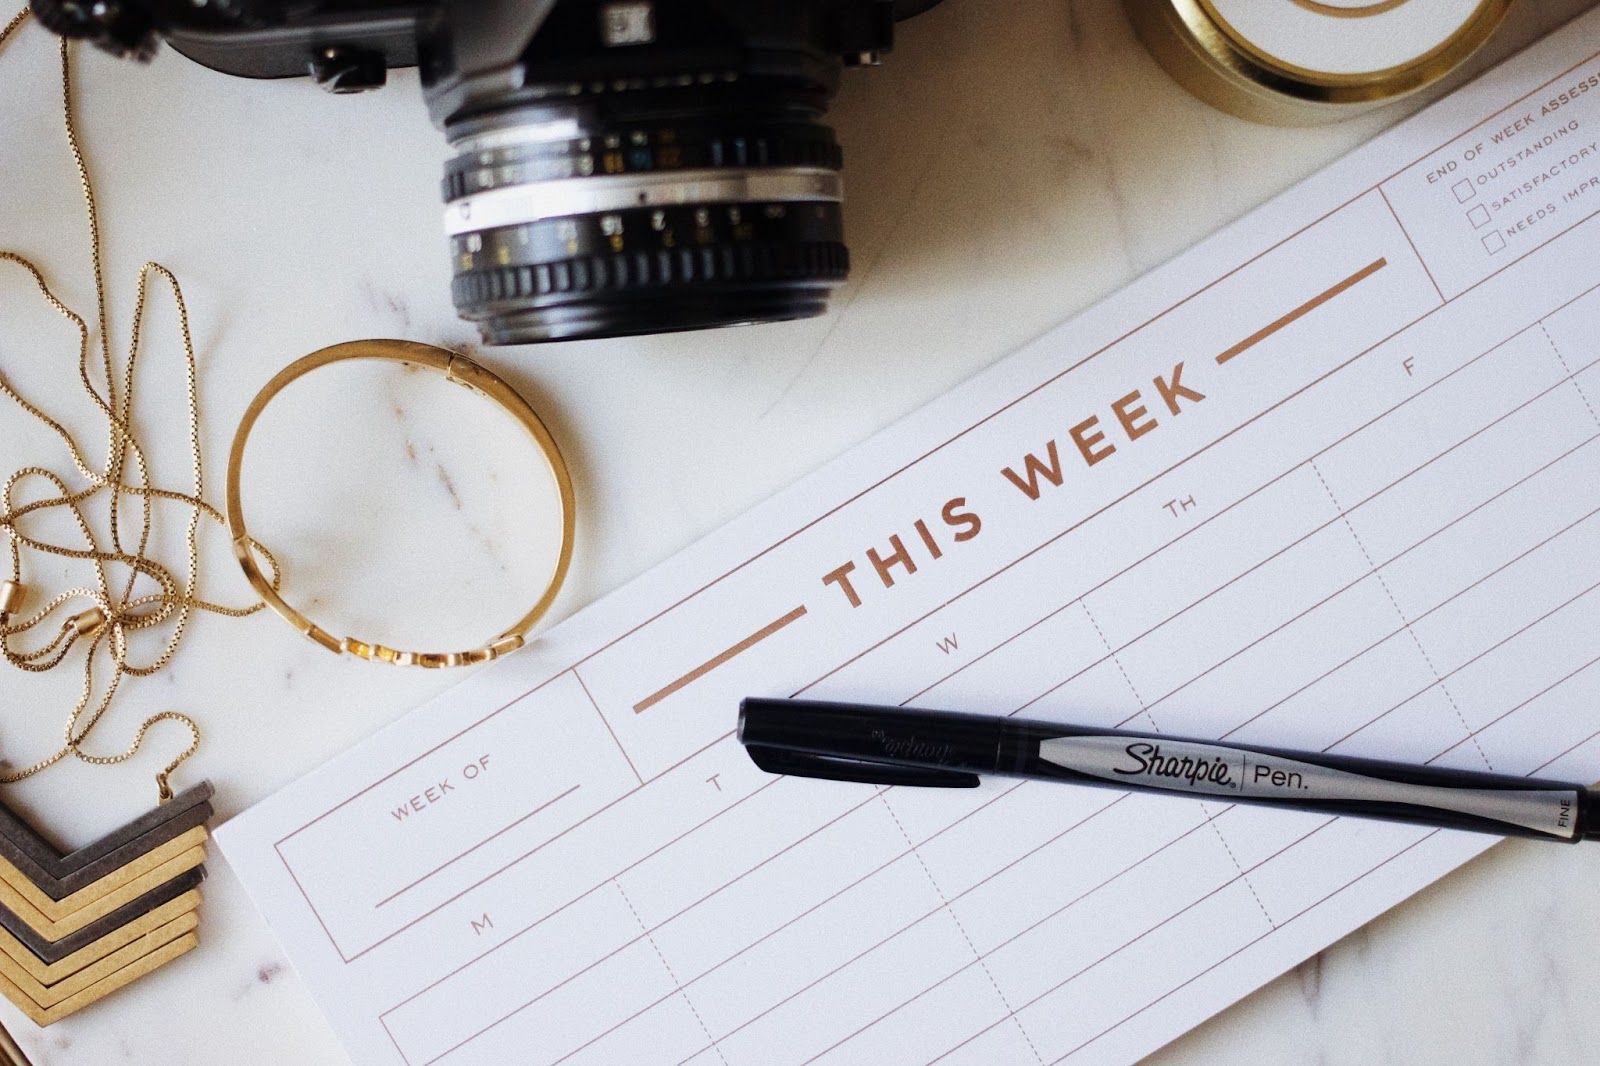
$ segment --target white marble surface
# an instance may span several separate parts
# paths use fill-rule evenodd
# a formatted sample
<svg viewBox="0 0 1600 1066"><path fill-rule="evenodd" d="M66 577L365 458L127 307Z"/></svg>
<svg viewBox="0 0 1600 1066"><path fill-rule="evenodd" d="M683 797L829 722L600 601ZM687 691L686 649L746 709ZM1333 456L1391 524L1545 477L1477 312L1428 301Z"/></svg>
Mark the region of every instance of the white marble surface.
<svg viewBox="0 0 1600 1066"><path fill-rule="evenodd" d="M1405 115L1419 100L1328 129L1282 130L1248 126L1185 97L1139 48L1114 0L953 0L902 30L901 46L881 70L850 73L832 116L848 156L847 226L857 269L826 318L716 333L481 352L544 412L571 460L581 502L579 554L557 614L572 612ZM476 335L452 313L436 196L443 141L426 121L414 78L402 72L381 94L331 99L305 83L258 84L217 76L168 52L144 69L85 53L80 68L82 127L101 198L114 335L123 343L138 264L155 258L183 279L199 350L210 486L215 496L231 431L254 390L292 357L339 340L385 335L469 347ZM249 513L263 539L281 548L293 594L357 633L428 646L476 638L512 618L539 575L538 479L520 470L514 432L435 380L379 369L331 373L287 394L251 451ZM1600 851L1518 843L1503 845L1154 1056L1157 1063L1571 1063L1600 1057L1600 1018L1589 990L1600 930L1589 886L1600 882ZM200 618L169 671L129 686L98 742L113 749L149 711L172 706L201 720L207 739L182 780L212 779L227 817L445 687L453 679L337 659L263 615L245 620ZM221 859L211 863L200 949L157 975L42 1033L3 1003L0 1016L37 1063L341 1063L343 1052ZM0 54L0 246L33 256L71 306L92 307L80 203L58 124L53 43L32 27ZM73 337L10 268L0 273L0 370L100 449L104 439L75 383ZM9 793L66 842L81 841L131 816L154 798L149 776L178 738L161 732L127 768L62 767ZM171 308L158 297L149 332L138 421L166 483L185 477L182 398ZM77 681L63 673L27 677L0 671L0 747L14 761L48 749ZM1475 66L1507 54L1588 5L1587 0L1523 0ZM0 457L6 471L33 461L68 469L58 444L9 408L0 409ZM207 541L208 593L236 603L247 594L215 530ZM52 563L30 575L42 587L81 582L84 575ZM177 562L180 524L170 513L159 544Z"/></svg>

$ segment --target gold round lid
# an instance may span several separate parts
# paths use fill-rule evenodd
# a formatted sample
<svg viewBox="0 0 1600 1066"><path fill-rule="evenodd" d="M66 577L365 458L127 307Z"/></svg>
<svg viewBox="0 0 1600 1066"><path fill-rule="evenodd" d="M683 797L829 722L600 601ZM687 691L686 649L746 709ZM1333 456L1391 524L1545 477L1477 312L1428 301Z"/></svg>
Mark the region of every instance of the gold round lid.
<svg viewBox="0 0 1600 1066"><path fill-rule="evenodd" d="M1346 118L1422 88L1453 70L1484 42L1503 17L1511 0L1124 0L1135 29L1161 65L1190 92L1214 106L1252 120L1281 125L1308 125Z"/></svg>

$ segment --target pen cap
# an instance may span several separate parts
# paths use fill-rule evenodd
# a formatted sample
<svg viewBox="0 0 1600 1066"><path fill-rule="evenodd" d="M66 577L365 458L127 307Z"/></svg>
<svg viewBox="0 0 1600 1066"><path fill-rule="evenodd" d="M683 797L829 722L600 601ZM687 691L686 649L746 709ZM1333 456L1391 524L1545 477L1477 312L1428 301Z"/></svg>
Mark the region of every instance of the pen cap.
<svg viewBox="0 0 1600 1066"><path fill-rule="evenodd" d="M744 744L824 755L914 766L943 766L990 773L995 765L1000 723L992 717L814 701L748 698L740 704L738 739Z"/></svg>

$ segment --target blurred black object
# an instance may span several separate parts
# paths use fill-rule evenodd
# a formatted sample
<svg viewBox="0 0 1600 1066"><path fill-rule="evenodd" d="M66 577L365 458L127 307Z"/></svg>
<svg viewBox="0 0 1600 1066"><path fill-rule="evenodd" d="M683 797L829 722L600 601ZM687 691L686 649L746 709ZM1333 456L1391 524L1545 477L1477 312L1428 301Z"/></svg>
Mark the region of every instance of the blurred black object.
<svg viewBox="0 0 1600 1066"><path fill-rule="evenodd" d="M114 54L148 58L161 38L191 59L224 73L257 79L309 75L333 93L380 88L390 67L418 65L429 111L456 150L443 182L458 311L495 344L658 332L815 316L849 271L841 219L841 155L831 130L820 123L845 65L872 65L892 46L895 21L930 9L941 0L443 0L410 4L393 0L31 0L35 16L58 35L88 39Z"/></svg>

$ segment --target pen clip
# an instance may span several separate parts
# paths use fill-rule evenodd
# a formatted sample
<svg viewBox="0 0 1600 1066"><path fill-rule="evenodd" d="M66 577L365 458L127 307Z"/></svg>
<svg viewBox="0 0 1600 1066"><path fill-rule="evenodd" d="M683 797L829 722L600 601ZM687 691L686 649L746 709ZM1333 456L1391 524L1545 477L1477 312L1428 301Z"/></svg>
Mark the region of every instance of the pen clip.
<svg viewBox="0 0 1600 1066"><path fill-rule="evenodd" d="M756 765L767 773L822 779L876 784L955 788L976 788L980 782L979 776L971 772L925 767L904 766L868 759L823 755L764 745L749 744L746 750Z"/></svg>

